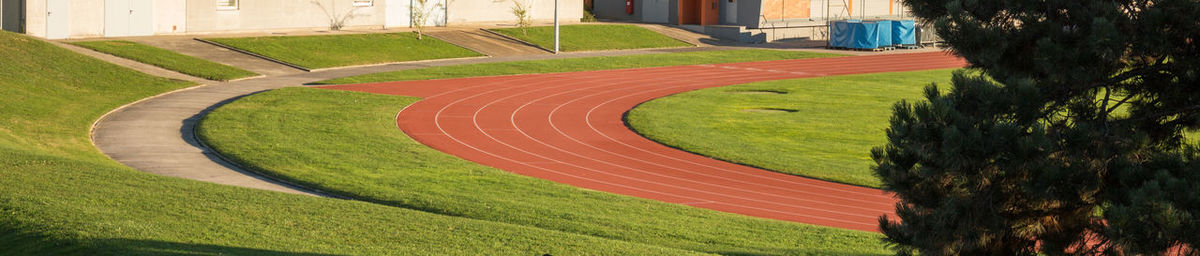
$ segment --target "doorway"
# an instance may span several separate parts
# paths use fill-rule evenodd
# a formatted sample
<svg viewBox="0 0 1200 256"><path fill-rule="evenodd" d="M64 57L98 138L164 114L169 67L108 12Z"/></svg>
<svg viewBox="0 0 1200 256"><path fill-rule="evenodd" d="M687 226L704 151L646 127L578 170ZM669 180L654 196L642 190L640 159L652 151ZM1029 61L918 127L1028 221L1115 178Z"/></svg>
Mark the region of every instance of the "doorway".
<svg viewBox="0 0 1200 256"><path fill-rule="evenodd" d="M69 9L68 0L46 0L46 13L47 17L46 24L46 39L64 39L68 37L69 21Z"/></svg>
<svg viewBox="0 0 1200 256"><path fill-rule="evenodd" d="M659 23L669 23L669 8L670 4L669 0L644 0L642 3L642 22Z"/></svg>
<svg viewBox="0 0 1200 256"><path fill-rule="evenodd" d="M2 30L19 33L24 33L25 10L24 5L24 0L0 0L0 30Z"/></svg>
<svg viewBox="0 0 1200 256"><path fill-rule="evenodd" d="M716 25L719 20L719 7L718 0L679 0L679 7L678 16L680 25Z"/></svg>
<svg viewBox="0 0 1200 256"><path fill-rule="evenodd" d="M722 14L722 24L737 24L737 0L725 0L721 2L720 11Z"/></svg>
<svg viewBox="0 0 1200 256"><path fill-rule="evenodd" d="M153 0L105 0L104 35L108 37L137 36L147 36L153 34Z"/></svg>

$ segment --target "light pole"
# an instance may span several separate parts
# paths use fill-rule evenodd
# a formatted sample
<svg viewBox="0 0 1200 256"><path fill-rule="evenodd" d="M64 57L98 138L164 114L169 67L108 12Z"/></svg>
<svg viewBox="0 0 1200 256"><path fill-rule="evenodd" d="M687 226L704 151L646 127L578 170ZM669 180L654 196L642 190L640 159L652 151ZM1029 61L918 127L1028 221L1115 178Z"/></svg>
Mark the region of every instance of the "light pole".
<svg viewBox="0 0 1200 256"><path fill-rule="evenodd" d="M559 39L560 39L559 35L558 2L560 1L556 0L554 2L554 53L558 55L560 47Z"/></svg>

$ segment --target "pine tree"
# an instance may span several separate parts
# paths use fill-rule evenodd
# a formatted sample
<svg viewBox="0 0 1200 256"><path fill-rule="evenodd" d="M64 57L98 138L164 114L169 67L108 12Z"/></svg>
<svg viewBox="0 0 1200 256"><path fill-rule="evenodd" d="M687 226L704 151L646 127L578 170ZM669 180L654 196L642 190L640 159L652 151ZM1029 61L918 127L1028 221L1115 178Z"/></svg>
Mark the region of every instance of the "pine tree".
<svg viewBox="0 0 1200 256"><path fill-rule="evenodd" d="M955 74L950 90L944 92L931 85L926 92L927 102L902 102L896 105L887 136L890 143L873 151L877 172L888 190L896 193L902 202L896 206L899 220L881 218L881 229L899 254L946 255L1032 255L1157 254L1170 251L1190 255L1200 254L1192 248L1200 246L1200 152L1184 134L1200 128L1200 0L908 0L904 3L921 19L932 21L951 49L970 63L973 70Z"/></svg>

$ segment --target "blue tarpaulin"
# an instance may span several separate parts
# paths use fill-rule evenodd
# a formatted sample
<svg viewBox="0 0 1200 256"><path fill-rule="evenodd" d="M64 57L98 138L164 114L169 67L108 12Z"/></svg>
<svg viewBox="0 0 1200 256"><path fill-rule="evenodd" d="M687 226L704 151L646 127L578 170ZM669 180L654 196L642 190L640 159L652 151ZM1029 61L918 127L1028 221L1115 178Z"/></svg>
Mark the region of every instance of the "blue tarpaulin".
<svg viewBox="0 0 1200 256"><path fill-rule="evenodd" d="M872 49L897 45L909 45L916 44L915 35L915 24L913 20L885 20L873 21L851 20L831 22L830 33L830 46L841 48Z"/></svg>
<svg viewBox="0 0 1200 256"><path fill-rule="evenodd" d="M860 21L850 20L844 21L834 21L831 25L830 45L834 47L845 48L852 48L854 43L854 30L851 23L857 23Z"/></svg>
<svg viewBox="0 0 1200 256"><path fill-rule="evenodd" d="M873 49L879 47L879 28L874 22L859 22L855 23L850 23L853 39L853 44L848 48L865 49Z"/></svg>
<svg viewBox="0 0 1200 256"><path fill-rule="evenodd" d="M892 22L892 44L899 45L912 45L916 44L916 37L915 22L912 20L898 20Z"/></svg>
<svg viewBox="0 0 1200 256"><path fill-rule="evenodd" d="M872 22L877 26L878 35L877 40L877 47L893 46L893 32L892 30L894 21L888 20L880 20Z"/></svg>

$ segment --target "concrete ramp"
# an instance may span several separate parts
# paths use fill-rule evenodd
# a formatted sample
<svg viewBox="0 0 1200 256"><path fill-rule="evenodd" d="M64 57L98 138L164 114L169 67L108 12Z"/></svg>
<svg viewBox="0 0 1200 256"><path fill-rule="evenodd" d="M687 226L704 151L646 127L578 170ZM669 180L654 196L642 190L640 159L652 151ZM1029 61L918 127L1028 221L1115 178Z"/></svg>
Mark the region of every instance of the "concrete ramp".
<svg viewBox="0 0 1200 256"><path fill-rule="evenodd" d="M427 32L428 35L455 45L494 57L546 54L551 53L539 48L525 44L525 43L479 30L450 30L446 31L437 31Z"/></svg>
<svg viewBox="0 0 1200 256"><path fill-rule="evenodd" d="M130 38L129 40L148 45L207 60L251 71L259 74L271 76L303 73L304 71L284 65L241 53L221 47L198 41L186 36L161 36L157 37L144 37Z"/></svg>

